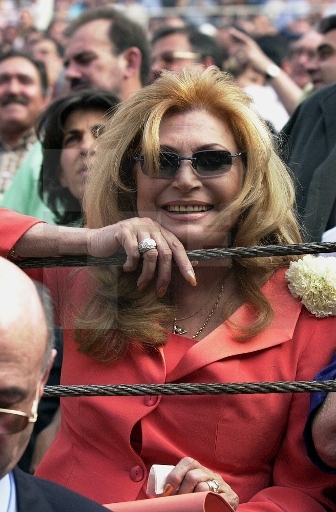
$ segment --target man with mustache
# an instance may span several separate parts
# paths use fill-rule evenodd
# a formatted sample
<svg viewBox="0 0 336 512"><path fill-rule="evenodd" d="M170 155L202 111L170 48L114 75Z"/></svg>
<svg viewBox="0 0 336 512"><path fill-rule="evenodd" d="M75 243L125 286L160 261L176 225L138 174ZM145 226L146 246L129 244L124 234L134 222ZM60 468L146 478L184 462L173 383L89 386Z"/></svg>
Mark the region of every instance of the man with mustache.
<svg viewBox="0 0 336 512"><path fill-rule="evenodd" d="M110 91L123 101L134 92L148 84L150 69L150 47L147 35L142 26L129 18L118 10L110 6L103 6L85 10L80 16L70 22L65 32L68 40L65 50L64 60L65 76L68 83L69 89L73 91L90 88ZM37 143L31 150L24 161L11 186L0 200L1 205L19 212L37 217L53 224L53 216L48 208L40 199L37 192L37 187L42 159L41 145Z"/></svg>
<svg viewBox="0 0 336 512"><path fill-rule="evenodd" d="M9 186L21 162L36 139L34 128L35 123L39 115L48 102L49 98L48 91L48 83L44 64L31 58L25 54L16 51L12 51L0 56L0 198Z"/></svg>

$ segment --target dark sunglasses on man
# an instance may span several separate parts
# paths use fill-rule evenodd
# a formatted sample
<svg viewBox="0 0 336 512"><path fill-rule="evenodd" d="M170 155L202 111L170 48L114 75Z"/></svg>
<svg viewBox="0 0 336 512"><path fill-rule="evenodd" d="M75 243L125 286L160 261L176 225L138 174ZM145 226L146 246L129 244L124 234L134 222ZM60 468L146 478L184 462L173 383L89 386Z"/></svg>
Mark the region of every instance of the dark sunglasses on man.
<svg viewBox="0 0 336 512"><path fill-rule="evenodd" d="M35 423L37 419L38 415L37 411L38 407L38 399L40 383L39 382L36 391L36 395L32 405L31 411L30 415L21 411L10 409L0 408L0 435L7 435L14 434L20 432L26 428L29 423Z"/></svg>

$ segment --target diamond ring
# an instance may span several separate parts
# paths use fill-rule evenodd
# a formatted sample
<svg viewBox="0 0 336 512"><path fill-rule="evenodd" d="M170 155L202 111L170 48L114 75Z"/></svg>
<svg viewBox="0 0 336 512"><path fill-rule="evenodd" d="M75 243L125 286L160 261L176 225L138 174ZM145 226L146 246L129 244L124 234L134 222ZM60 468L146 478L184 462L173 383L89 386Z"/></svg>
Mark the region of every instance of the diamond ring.
<svg viewBox="0 0 336 512"><path fill-rule="evenodd" d="M206 481L207 484L209 488L209 490L215 493L219 493L219 485L217 481L213 479L213 480Z"/></svg>
<svg viewBox="0 0 336 512"><path fill-rule="evenodd" d="M139 243L138 248L140 254L144 254L146 252L157 247L157 245L154 239L150 238L147 238L145 239Z"/></svg>

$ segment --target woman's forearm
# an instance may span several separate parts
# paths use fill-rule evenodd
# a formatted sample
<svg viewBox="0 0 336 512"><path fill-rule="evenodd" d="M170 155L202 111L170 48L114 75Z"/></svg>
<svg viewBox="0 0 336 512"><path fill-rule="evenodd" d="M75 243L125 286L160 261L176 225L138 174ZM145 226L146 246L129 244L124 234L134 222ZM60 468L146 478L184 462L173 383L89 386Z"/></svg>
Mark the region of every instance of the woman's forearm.
<svg viewBox="0 0 336 512"><path fill-rule="evenodd" d="M14 251L17 256L24 257L45 257L65 255L87 254L87 235L88 229L84 228L75 228L71 227L55 226L44 223L38 223L33 226L24 233L15 244Z"/></svg>

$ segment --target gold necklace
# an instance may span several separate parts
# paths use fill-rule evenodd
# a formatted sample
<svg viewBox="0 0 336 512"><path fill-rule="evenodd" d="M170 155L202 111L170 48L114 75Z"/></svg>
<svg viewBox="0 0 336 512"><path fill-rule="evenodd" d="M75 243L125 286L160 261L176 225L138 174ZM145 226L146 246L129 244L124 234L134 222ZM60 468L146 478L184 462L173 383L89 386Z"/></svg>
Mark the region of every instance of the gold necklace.
<svg viewBox="0 0 336 512"><path fill-rule="evenodd" d="M205 321L198 331L190 338L195 339L203 331L208 324L218 306L226 283L228 278L231 267L230 265L223 279L223 281L220 287L219 293L213 307ZM211 298L212 298L213 294L211 294L209 298L206 302L201 308L191 315L182 318L177 320L175 316L174 320L172 332L175 334L182 335L186 334L188 331L183 328L176 323L178 321L188 319L194 316L198 313L207 305Z"/></svg>
<svg viewBox="0 0 336 512"><path fill-rule="evenodd" d="M174 323L172 333L182 335L187 333L187 331L182 327L177 324L177 322L184 321L182 320L188 319L194 316L204 309L208 304L213 297L214 293L218 286L218 284L217 284L212 291L209 296L205 303L196 311L190 315L177 319L175 316L174 321Z"/></svg>

